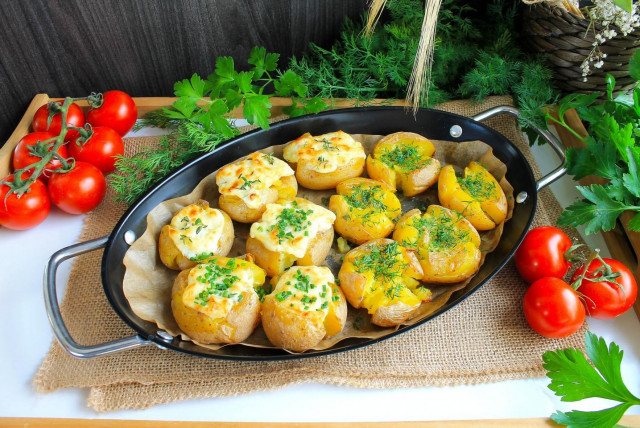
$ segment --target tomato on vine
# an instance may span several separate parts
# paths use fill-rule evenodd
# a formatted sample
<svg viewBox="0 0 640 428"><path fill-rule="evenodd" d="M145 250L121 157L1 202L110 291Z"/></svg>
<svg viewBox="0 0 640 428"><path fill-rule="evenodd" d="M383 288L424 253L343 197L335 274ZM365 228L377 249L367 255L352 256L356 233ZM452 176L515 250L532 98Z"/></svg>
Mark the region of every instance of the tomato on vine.
<svg viewBox="0 0 640 428"><path fill-rule="evenodd" d="M46 186L38 179L33 182L24 193L21 194L13 191L9 183L13 183L15 178L13 174L0 180L0 225L13 230L25 230L36 226L45 220L50 211L51 205Z"/></svg>
<svg viewBox="0 0 640 428"><path fill-rule="evenodd" d="M638 293L636 280L630 270L622 263L614 259L602 258L596 253L592 260L577 270L571 278L572 284L583 297L583 302L587 310L588 316L604 319L616 317L631 308L635 301Z"/></svg>
<svg viewBox="0 0 640 428"><path fill-rule="evenodd" d="M528 284L530 284L541 278L550 277L563 278L570 267L577 259L571 252L577 247L573 246L570 238L561 230L555 227L549 226L543 226L532 229L528 232L515 254L515 264L518 271Z"/></svg>
<svg viewBox="0 0 640 428"><path fill-rule="evenodd" d="M115 169L116 156L122 156L124 153L124 144L120 135L110 127L96 126L92 128L93 133L86 142L82 143L78 140L73 141L68 145L69 149L69 153L74 159L92 164L100 169L103 174L107 174Z"/></svg>
<svg viewBox="0 0 640 428"><path fill-rule="evenodd" d="M124 92L117 90L106 91L102 96L102 102L98 101L95 107L90 108L87 114L87 122L94 126L104 126L112 128L121 136L127 134L133 127L137 118L137 108L132 98Z"/></svg>
<svg viewBox="0 0 640 428"><path fill-rule="evenodd" d="M37 132L48 132L57 137L61 131L61 113L55 113L52 118L50 124L48 124L50 113L50 108L49 104L45 104L38 109L35 114L32 123L33 130ZM75 103L71 103L68 108L66 122L67 126L80 128L84 126L85 122L85 115L79 106ZM64 139L67 142L78 137L79 135L78 131L69 129ZM62 105L64 101L56 101L57 104Z"/></svg>
<svg viewBox="0 0 640 428"><path fill-rule="evenodd" d="M25 168L40 161L45 154L53 149L54 143L50 142L46 144L43 142L56 138L53 134L46 132L34 132L27 135L20 140L14 149L12 163L14 170ZM61 145L56 152L58 156L52 158L45 166L40 177L44 182L49 177L52 171L63 165L59 158L68 158L67 146ZM26 170L26 172L32 172L33 168Z"/></svg>
<svg viewBox="0 0 640 428"><path fill-rule="evenodd" d="M559 338L566 337L578 331L584 322L586 315L584 306L575 290L563 280L553 277L547 277L535 281L527 290L524 297L523 306L525 318L533 330L548 338Z"/></svg>
<svg viewBox="0 0 640 428"><path fill-rule="evenodd" d="M101 171L94 165L85 162L77 161L68 172L54 172L49 180L48 187L49 193L51 200L57 207L66 212L72 214L82 214L90 211L97 207L103 198L106 191L106 181Z"/></svg>

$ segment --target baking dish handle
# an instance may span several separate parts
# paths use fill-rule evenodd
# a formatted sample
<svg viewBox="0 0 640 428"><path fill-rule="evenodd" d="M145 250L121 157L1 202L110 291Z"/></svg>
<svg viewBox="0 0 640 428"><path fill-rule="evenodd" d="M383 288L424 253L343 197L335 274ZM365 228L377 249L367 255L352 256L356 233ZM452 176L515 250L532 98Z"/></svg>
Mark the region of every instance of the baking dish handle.
<svg viewBox="0 0 640 428"><path fill-rule="evenodd" d="M154 343L137 335L101 344L86 346L76 343L71 336L65 325L61 315L57 298L56 281L57 269L62 262L70 258L105 247L108 240L108 236L72 245L59 250L51 256L46 266L44 276L44 294L46 311L55 336L63 348L71 355L78 358L89 358L104 355Z"/></svg>
<svg viewBox="0 0 640 428"><path fill-rule="evenodd" d="M559 158L560 164L557 168L547 174L536 181L536 191L539 191L550 184L557 180L567 172L566 163L566 159L564 151L560 143L551 132L539 128L526 119L520 114L519 110L511 106L500 106L492 108L472 117L476 121L482 121L502 113L508 113L525 122L542 138L551 146Z"/></svg>

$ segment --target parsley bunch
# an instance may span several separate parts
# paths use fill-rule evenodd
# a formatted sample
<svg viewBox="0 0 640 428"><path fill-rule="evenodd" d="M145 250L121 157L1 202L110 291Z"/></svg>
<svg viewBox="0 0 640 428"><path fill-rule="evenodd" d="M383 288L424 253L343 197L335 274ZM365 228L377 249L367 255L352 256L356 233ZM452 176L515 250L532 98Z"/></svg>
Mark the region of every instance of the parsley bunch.
<svg viewBox="0 0 640 428"><path fill-rule="evenodd" d="M130 204L167 173L200 154L211 151L220 143L237 135L239 131L229 119L234 109L241 108L245 119L252 124L268 130L271 104L269 99L274 96L291 98L291 105L285 108L284 112L292 117L321 111L327 108L327 104L319 98L307 99L308 89L300 76L291 70L278 70L279 53L266 53L265 47L253 47L248 60L251 68L247 71L237 71L232 57L217 57L214 72L204 79L197 74L174 84L174 93L178 98L171 107L151 112L138 124L136 129L147 126L171 129L171 133L160 140L159 147L149 148L130 158L121 157L117 163L117 174L112 176L111 183L119 195L117 199Z"/></svg>
<svg viewBox="0 0 640 428"><path fill-rule="evenodd" d="M569 174L573 175L576 180L589 175L599 176L607 180L606 184L595 184L575 187L585 199L573 203L563 212L558 221L560 225L573 226L586 225L585 233L589 234L610 230L615 227L617 218L626 210L640 212L640 86L636 86L632 98L625 95L614 98L613 91L615 80L612 75L607 75L607 100L599 105L595 103L599 94L572 94L562 99L558 105L558 119L547 114L548 119L570 131L586 144L586 148L571 148L567 150L567 163ZM574 132L565 122L564 113L574 107L582 120L587 122L589 135L584 138ZM640 81L640 51L636 51L631 60L629 73L635 80ZM640 214L635 214L629 224L631 230L640 231Z"/></svg>
<svg viewBox="0 0 640 428"><path fill-rule="evenodd" d="M618 345L612 342L608 347L603 339L590 332L586 332L586 352L593 365L588 362L583 353L576 349L566 349L546 352L543 356L544 366L551 381L548 387L564 401L573 402L588 398L602 398L611 400L621 403L613 407L599 411L588 412L582 411L573 411L566 413L558 411L552 415L551 419L560 424L566 425L571 428L589 428L594 427L603 428L615 426L627 410L634 405L640 405L640 399L632 394L623 382L621 374L621 363L623 354Z"/></svg>

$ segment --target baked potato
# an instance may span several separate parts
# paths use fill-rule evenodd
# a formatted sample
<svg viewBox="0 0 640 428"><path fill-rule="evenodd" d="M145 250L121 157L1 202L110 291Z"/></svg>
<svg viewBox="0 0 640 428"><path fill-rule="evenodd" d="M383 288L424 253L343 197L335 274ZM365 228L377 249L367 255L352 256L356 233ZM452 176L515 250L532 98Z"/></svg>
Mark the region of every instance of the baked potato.
<svg viewBox="0 0 640 428"><path fill-rule="evenodd" d="M333 225L336 216L327 209L302 198L296 198L291 201L282 201L276 204L268 204L266 209L259 221L252 224L249 237L246 243L246 250L254 256L256 263L266 271L268 276L276 276L295 263L299 265L321 265L330 251L334 236Z"/></svg>
<svg viewBox="0 0 640 428"><path fill-rule="evenodd" d="M257 221L265 210L268 203L274 203L279 200L291 200L296 196L298 187L294 176L294 172L288 164L270 154L257 152L221 168L216 175L216 183L220 192L219 207L226 212L233 220L244 223L251 223Z"/></svg>
<svg viewBox="0 0 640 428"><path fill-rule="evenodd" d="M313 137L308 132L287 144L283 150L283 157L296 170L295 174L299 184L310 189L323 190L335 188L340 182L350 178L360 176L364 170L366 156L362 144L354 139L348 134L340 131Z"/></svg>
<svg viewBox="0 0 640 428"><path fill-rule="evenodd" d="M234 236L233 224L229 216L223 211L210 207L207 201L201 200L196 203L186 206L175 214L169 224L162 227L160 232L158 245L160 258L163 264L172 270L183 270L195 266L198 262L212 256L226 256L232 247Z"/></svg>
<svg viewBox="0 0 640 428"><path fill-rule="evenodd" d="M508 207L505 193L495 178L486 169L483 165L477 162L472 162L465 168L463 177L457 177L452 166L448 165L442 169L438 183L438 194L441 205L461 213L478 231L490 230L505 221Z"/></svg>
<svg viewBox="0 0 640 428"><path fill-rule="evenodd" d="M432 158L435 148L432 142L426 138L418 134L407 132L397 132L381 139L374 147L372 154L367 157L366 166L369 177L387 184L391 189L401 189L405 196L414 196L425 191L431 186L437 182L440 169L440 162L436 159Z"/></svg>
<svg viewBox="0 0 640 428"><path fill-rule="evenodd" d="M394 230L394 220L401 215L401 206L400 202L391 189L383 182L365 178L357 177L341 182L337 187L337 195L330 196L329 209L336 214L335 229L341 236L354 243L361 244L370 240L387 236Z"/></svg>
<svg viewBox="0 0 640 428"><path fill-rule="evenodd" d="M419 209L410 210L399 219L392 238L408 249L415 252L423 271L422 281L430 283L453 283L465 280L478 271L481 258L480 246L481 242L479 234L469 221L456 212L437 205L430 205L422 216Z"/></svg>
<svg viewBox="0 0 640 428"><path fill-rule="evenodd" d="M171 306L174 317L180 329L192 339L205 344L230 343L238 343L244 341L253 331L260 320L260 299L257 289L265 283L265 272L248 259L219 257L214 257L190 269L184 270L175 279L172 291Z"/></svg>
<svg viewBox="0 0 640 428"><path fill-rule="evenodd" d="M377 326L388 327L400 325L412 316L417 310L421 303L431 299L431 291L420 285L419 281L423 276L421 265L414 254L410 252L393 240L381 238L371 241L356 248L347 253L338 275L341 286L349 303L355 308L365 307L371 316L371 322Z"/></svg>
<svg viewBox="0 0 640 428"><path fill-rule="evenodd" d="M341 332L345 324L347 315L347 307L345 298L339 286L335 284L334 277L328 267L308 266L293 266L276 279L276 284L272 292L265 297L262 307L262 322L263 328L269 340L276 346L295 352L302 352L316 346L323 338L333 336Z"/></svg>

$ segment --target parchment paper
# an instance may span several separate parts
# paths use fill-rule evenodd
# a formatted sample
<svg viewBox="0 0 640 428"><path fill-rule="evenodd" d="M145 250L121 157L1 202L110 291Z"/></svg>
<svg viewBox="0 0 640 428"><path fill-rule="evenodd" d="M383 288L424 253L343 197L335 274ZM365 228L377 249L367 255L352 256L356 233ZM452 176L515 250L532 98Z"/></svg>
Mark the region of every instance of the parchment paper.
<svg viewBox="0 0 640 428"><path fill-rule="evenodd" d="M211 207L217 207L219 194L215 182L216 170L199 182L190 194L168 200L159 205L147 215L147 231L128 249L123 262L126 268L123 284L124 293L134 313L142 319L153 322L173 336L179 336L184 340L193 340L178 328L171 310L171 291L174 279L179 272L168 269L160 262L157 246L160 229L171 221L174 214L184 207L201 199L208 201ZM434 155L443 166L451 163L459 174L472 160L480 162L496 177L507 197L508 205L507 221L511 218L513 210L513 189L505 178L506 166L494 156L490 147L481 141L453 142L432 140L436 149ZM340 334L320 342L313 350L327 349L345 338L356 337L375 339L387 335L399 327L383 328L371 324L366 309L357 310L349 306L347 321L344 329ZM410 325L417 323L443 306L454 292L465 287L472 278L462 282L448 285L425 284L433 293L431 302L423 303L415 316L403 324ZM403 213L414 208L424 209L429 205L438 203L437 184L426 192L413 197L401 197ZM228 256L235 257L245 254L245 245L251 225L234 222L235 236L234 244ZM267 339L260 325L246 341L238 345L207 345L193 341L201 346L213 349L230 346L274 347ZM481 233L482 264L486 255L495 249L501 237L503 228L502 224L490 231ZM335 191L315 191L300 186L297 195L325 207L328 199ZM338 253L335 243L325 262L337 278L343 254ZM368 135L352 135L362 143L367 154L371 153L373 146L384 136ZM262 151L281 158L284 144L267 148Z"/></svg>

